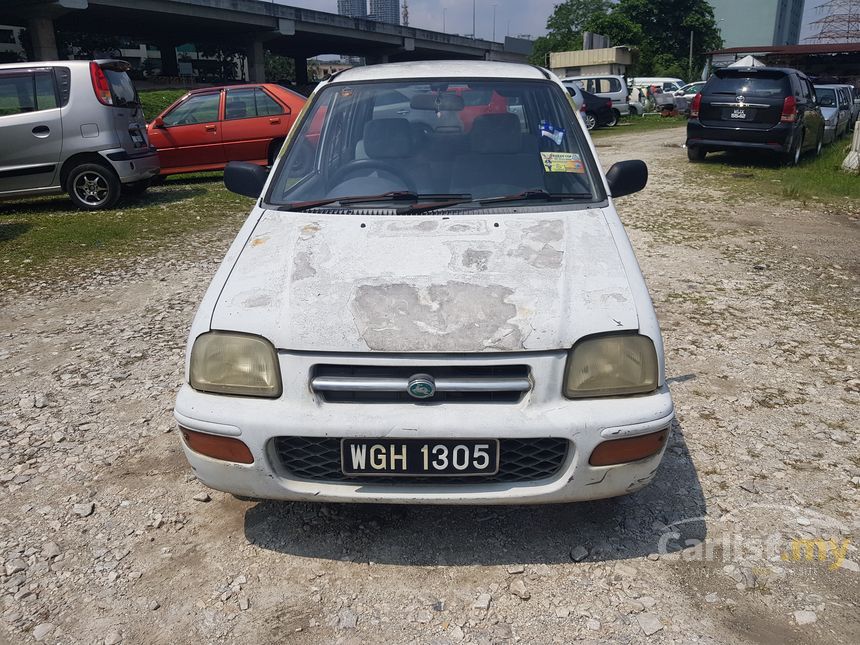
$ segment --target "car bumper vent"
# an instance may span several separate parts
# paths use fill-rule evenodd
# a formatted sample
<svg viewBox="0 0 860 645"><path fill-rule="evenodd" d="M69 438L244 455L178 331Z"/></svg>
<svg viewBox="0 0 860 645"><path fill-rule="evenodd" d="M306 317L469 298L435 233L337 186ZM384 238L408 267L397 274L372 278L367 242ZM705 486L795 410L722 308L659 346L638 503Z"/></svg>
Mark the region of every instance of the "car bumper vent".
<svg viewBox="0 0 860 645"><path fill-rule="evenodd" d="M276 437L274 441L275 452L282 466L291 477L304 480L333 483L390 484L471 484L528 482L551 478L557 475L566 460L569 443L567 439L553 438L523 439L501 439L499 447L499 471L493 475L481 476L399 476L395 477L357 476L344 475L341 469L340 438L294 437Z"/></svg>

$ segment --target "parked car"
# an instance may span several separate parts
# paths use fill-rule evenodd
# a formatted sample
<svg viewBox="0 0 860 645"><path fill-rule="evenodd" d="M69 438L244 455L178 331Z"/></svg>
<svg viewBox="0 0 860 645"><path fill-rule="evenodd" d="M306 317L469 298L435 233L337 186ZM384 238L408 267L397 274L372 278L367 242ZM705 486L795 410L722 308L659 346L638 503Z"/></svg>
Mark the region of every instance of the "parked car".
<svg viewBox="0 0 860 645"><path fill-rule="evenodd" d="M679 97L684 97L689 103L695 96L705 85L707 81L698 81L685 85L675 92L675 95Z"/></svg>
<svg viewBox="0 0 860 645"><path fill-rule="evenodd" d="M849 103L851 107L851 117L849 125L849 129L853 131L858 120L860 120L860 94L857 89L852 85L843 85L848 93Z"/></svg>
<svg viewBox="0 0 860 645"><path fill-rule="evenodd" d="M577 109L580 109L583 103L584 103L583 90L580 84L572 81L562 81L563 84L572 98Z"/></svg>
<svg viewBox="0 0 860 645"><path fill-rule="evenodd" d="M685 83L682 79L673 77L636 77L631 79L629 85L632 87L639 87L645 89L656 87L663 92L677 92Z"/></svg>
<svg viewBox="0 0 860 645"><path fill-rule="evenodd" d="M741 149L754 149L769 150L781 155L786 163L797 164L804 152L812 151L819 155L824 139L824 121L811 83L804 73L788 68L751 67L718 69L692 101L687 127L686 147L690 161L702 161L708 152Z"/></svg>
<svg viewBox="0 0 860 645"><path fill-rule="evenodd" d="M824 143L829 144L842 137L848 131L851 118L851 110L853 105L849 104L847 93L843 87L836 85L814 85L818 103L825 123Z"/></svg>
<svg viewBox="0 0 860 645"><path fill-rule="evenodd" d="M150 178L159 172L159 156L147 139L144 117L134 85L128 75L129 64L118 60L18 63L0 65L0 198L12 198L66 192L77 207L86 210L104 209L114 205L123 192L140 193L148 187Z"/></svg>
<svg viewBox="0 0 860 645"><path fill-rule="evenodd" d="M579 109L587 129L592 130L596 128L605 126L612 127L616 125L618 121L617 111L613 107L613 103L611 99L601 97L582 90L583 102Z"/></svg>
<svg viewBox="0 0 860 645"><path fill-rule="evenodd" d="M576 76L564 78L562 82L569 82L578 83L584 91L612 100L613 107L616 111L616 118L630 114L630 108L628 100L629 89L623 76L615 75L603 75L601 76Z"/></svg>
<svg viewBox="0 0 860 645"><path fill-rule="evenodd" d="M229 163L223 176L229 189L258 199L207 290L189 334L185 379L174 407L185 454L202 483L244 497L333 502L468 504L513 504L583 500L628 494L646 485L655 475L670 433L674 406L666 383L660 331L644 280L612 200L643 188L648 170L641 161L618 162L604 176L588 136L556 76L533 66L481 61L430 62L354 67L321 84L271 171L249 163ZM497 93L524 110L525 120L508 111L477 115L468 134L435 127L465 109L463 97L449 88L465 84L473 91ZM393 90L408 97L413 111L424 113L426 139L416 142L413 123L402 117L375 118L373 107Z"/></svg>
<svg viewBox="0 0 860 645"><path fill-rule="evenodd" d="M246 84L226 87L215 87L193 90L176 101L155 118L148 126L149 138L160 154L162 175L222 169L228 161L248 161L262 165L271 165L294 121L306 100L302 95L276 84Z"/></svg>

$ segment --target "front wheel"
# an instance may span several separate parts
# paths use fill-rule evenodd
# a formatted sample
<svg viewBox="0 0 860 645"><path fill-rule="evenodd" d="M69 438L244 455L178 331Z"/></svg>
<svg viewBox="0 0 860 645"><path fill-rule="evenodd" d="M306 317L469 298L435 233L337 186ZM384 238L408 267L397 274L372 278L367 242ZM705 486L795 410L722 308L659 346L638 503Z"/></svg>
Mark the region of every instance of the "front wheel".
<svg viewBox="0 0 860 645"><path fill-rule="evenodd" d="M788 166L797 166L800 161L802 149L802 141L798 141L790 151L784 154L783 159L783 163Z"/></svg>
<svg viewBox="0 0 860 645"><path fill-rule="evenodd" d="M823 145L824 131L822 130L819 135L815 154L816 157L820 156L822 151Z"/></svg>
<svg viewBox="0 0 860 645"><path fill-rule="evenodd" d="M586 112L583 118L586 126L587 130L592 131L597 125L597 120L596 115L592 112Z"/></svg>
<svg viewBox="0 0 860 645"><path fill-rule="evenodd" d="M687 146L687 152L688 160L691 162L700 162L704 160L706 156L706 151L701 148L697 146Z"/></svg>
<svg viewBox="0 0 860 645"><path fill-rule="evenodd" d="M151 184L151 179L144 180L122 185L122 193L127 196L139 196L145 193Z"/></svg>
<svg viewBox="0 0 860 645"><path fill-rule="evenodd" d="M68 175L66 183L66 189L73 203L79 208L90 211L110 208L117 202L121 193L121 184L115 173L107 167L97 163L83 163L73 168Z"/></svg>

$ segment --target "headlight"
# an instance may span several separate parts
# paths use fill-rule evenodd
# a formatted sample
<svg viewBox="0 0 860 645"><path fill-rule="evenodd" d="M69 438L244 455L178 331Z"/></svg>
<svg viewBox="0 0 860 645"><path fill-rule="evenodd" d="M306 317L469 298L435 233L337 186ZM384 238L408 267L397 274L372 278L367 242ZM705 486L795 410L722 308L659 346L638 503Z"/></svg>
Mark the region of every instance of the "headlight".
<svg viewBox="0 0 860 645"><path fill-rule="evenodd" d="M196 390L213 393L273 398L277 398L281 393L281 383L276 353L274 347L262 337L228 332L212 332L200 335L192 346L190 365L190 385Z"/></svg>
<svg viewBox="0 0 860 645"><path fill-rule="evenodd" d="M653 342L646 336L628 334L588 338L576 344L568 357L564 388L565 397L574 398L637 394L655 391L658 383L658 361Z"/></svg>

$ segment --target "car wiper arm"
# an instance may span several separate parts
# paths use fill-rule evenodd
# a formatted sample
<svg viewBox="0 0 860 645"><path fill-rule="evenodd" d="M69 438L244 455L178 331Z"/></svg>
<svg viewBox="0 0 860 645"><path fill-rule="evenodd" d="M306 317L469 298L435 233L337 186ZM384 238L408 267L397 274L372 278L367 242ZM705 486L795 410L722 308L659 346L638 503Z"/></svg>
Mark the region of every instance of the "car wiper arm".
<svg viewBox="0 0 860 645"><path fill-rule="evenodd" d="M347 205L356 203L371 202L404 201L413 203L419 200L426 200L430 203L420 204L404 209L404 212L414 212L414 208L430 210L452 204L473 201L470 194L420 194L410 191L393 191L377 195L361 196L352 196L314 200L306 202L297 202L280 206L278 210L300 211L329 204L336 203Z"/></svg>
<svg viewBox="0 0 860 645"><path fill-rule="evenodd" d="M312 208L336 203L345 204L365 202L371 202L403 200L416 201L419 199L419 195L412 191L393 191L381 194L361 196L348 196L289 203L276 207L280 211L303 211Z"/></svg>
<svg viewBox="0 0 860 645"><path fill-rule="evenodd" d="M592 197L592 193L551 193L543 189L535 189L513 194L477 200L481 205L501 203L513 201L541 200L548 201L561 201L567 199L579 199Z"/></svg>

